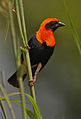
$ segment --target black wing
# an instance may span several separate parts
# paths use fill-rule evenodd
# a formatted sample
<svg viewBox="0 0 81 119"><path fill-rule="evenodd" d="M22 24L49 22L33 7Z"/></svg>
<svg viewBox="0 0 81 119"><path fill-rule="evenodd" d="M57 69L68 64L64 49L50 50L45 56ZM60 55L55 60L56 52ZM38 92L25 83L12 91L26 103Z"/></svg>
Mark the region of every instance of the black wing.
<svg viewBox="0 0 81 119"><path fill-rule="evenodd" d="M31 48L29 51L31 66L32 67L33 67L35 68L32 68L32 73L34 77L35 70L36 72L37 67L37 66L40 62L42 64L42 68L41 69L43 68L48 61L52 54L54 50L54 47L50 47L46 45L46 42L41 43L36 39L36 35L35 33L29 41L28 44ZM23 54L21 54L21 59L23 59ZM36 66L36 67L35 67L33 66Z"/></svg>
<svg viewBox="0 0 81 119"><path fill-rule="evenodd" d="M31 65L38 64L40 61L44 67L44 65L45 65L51 56L53 52L54 48L55 47L51 47L47 46L45 42L44 42L41 44L36 38L36 34L34 34L32 38L29 40L28 44L31 48L29 51L30 57Z"/></svg>

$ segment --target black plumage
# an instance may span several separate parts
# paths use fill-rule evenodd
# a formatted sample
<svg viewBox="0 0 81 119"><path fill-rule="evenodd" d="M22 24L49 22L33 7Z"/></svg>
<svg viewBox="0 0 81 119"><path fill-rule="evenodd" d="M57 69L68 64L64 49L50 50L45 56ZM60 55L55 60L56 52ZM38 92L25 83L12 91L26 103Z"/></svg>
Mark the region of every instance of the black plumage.
<svg viewBox="0 0 81 119"><path fill-rule="evenodd" d="M29 51L31 66L32 66L36 64L39 64L41 61L42 67L41 69L45 66L52 54L54 50L54 47L56 46L51 47L47 46L46 43L47 42L40 43L36 38L36 34L34 34L32 38L29 40L28 44L31 48ZM33 67L32 71L33 77L35 72L36 67L35 70Z"/></svg>
<svg viewBox="0 0 81 119"><path fill-rule="evenodd" d="M31 39L29 40L28 45L30 47L29 51L31 66L33 78L31 85L34 83L35 83L37 74L39 73L37 72L40 72L47 63L49 59L52 55L55 47L55 45L56 44L53 32L59 27L64 26L66 25L58 20L59 19L53 18L49 18L45 20L41 23L41 24L37 32L33 35ZM8 80L9 84L13 85L15 87L19 87L18 80L16 80L17 78L17 70ZM21 62L22 64L24 59L23 57L23 53L21 53ZM23 75L23 80L24 80L27 74L26 75L26 71Z"/></svg>
<svg viewBox="0 0 81 119"><path fill-rule="evenodd" d="M31 66L32 67L32 66L37 64L38 65L40 62L42 64L42 68L39 70L42 70L44 66L45 66L52 54L54 50L54 47L56 46L50 47L46 45L46 42L41 43L36 39L36 35L35 33L29 41L28 44L31 49L29 51ZM17 78L17 72L16 72L8 79L8 83L12 85L13 85L13 86L18 88L19 86ZM35 73L35 72L37 68L37 65L36 67L32 68L32 72L33 78ZM23 52L21 55L21 60L23 63L24 58L23 57ZM23 80L24 80L27 74L24 74L23 76Z"/></svg>

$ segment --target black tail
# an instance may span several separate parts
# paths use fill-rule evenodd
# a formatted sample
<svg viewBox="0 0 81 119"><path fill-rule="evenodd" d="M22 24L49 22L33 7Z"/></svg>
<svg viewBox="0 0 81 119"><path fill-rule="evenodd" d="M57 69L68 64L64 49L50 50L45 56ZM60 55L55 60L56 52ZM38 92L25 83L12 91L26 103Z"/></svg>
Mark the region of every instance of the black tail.
<svg viewBox="0 0 81 119"><path fill-rule="evenodd" d="M16 72L8 79L8 83L14 87L19 88L19 83L17 79L17 72ZM23 77L23 82L26 76L26 73Z"/></svg>

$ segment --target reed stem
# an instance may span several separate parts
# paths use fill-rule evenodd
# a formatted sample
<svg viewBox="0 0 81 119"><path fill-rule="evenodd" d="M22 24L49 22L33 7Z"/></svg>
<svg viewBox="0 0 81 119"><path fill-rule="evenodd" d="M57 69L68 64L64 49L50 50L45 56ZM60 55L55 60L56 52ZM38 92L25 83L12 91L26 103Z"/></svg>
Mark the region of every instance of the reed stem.
<svg viewBox="0 0 81 119"><path fill-rule="evenodd" d="M16 119L15 116L14 112L12 108L12 106L6 93L3 87L0 85L0 89L2 92L7 103L10 111L11 113L12 119Z"/></svg>
<svg viewBox="0 0 81 119"><path fill-rule="evenodd" d="M10 20L11 25L11 29L13 42L14 52L16 60L16 65L18 65L17 59L19 54L17 54L16 40L16 39L15 35L16 37L15 32L14 21L12 11L12 5L10 1L9 0L9 4L8 2L9 6ZM19 77L18 78L20 88L21 96L22 103L22 107L23 119L27 119L26 116L25 103L24 92L22 80L22 77L21 76Z"/></svg>
<svg viewBox="0 0 81 119"><path fill-rule="evenodd" d="M24 38L22 37L22 41L24 39L25 39L25 42L27 46L28 44L27 36L25 22L24 15L23 4L22 0L19 0L20 10L20 13L19 13L19 9L17 0L16 1L17 15L19 27L21 29L22 27L21 33L20 31L21 35L21 36L24 36ZM32 74L31 67L29 53L27 49L26 57L26 61L28 74L28 79L31 80L32 80ZM31 95L35 101L36 103L36 99L34 86L31 86L30 89ZM21 20L20 18L20 14L21 13ZM22 25L21 27L21 22L22 20ZM24 43L23 41L23 45L25 45ZM22 32L23 30L23 34Z"/></svg>
<svg viewBox="0 0 81 119"><path fill-rule="evenodd" d="M4 116L6 118L4 119L8 119L7 116L5 108L2 101L0 101L0 105Z"/></svg>

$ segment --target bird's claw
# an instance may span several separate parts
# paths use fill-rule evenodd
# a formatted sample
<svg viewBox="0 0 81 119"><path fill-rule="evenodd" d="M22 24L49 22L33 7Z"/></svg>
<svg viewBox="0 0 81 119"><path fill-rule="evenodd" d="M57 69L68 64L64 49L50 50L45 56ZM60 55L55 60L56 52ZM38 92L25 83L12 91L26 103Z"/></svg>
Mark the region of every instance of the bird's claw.
<svg viewBox="0 0 81 119"><path fill-rule="evenodd" d="M33 86L35 82L34 82L33 78L32 80L29 80L29 86Z"/></svg>
<svg viewBox="0 0 81 119"><path fill-rule="evenodd" d="M26 45L23 47L29 50L32 48L28 45Z"/></svg>
<svg viewBox="0 0 81 119"><path fill-rule="evenodd" d="M29 50L32 48L28 45L25 45L23 48L22 46L20 47L21 51L27 52L27 48Z"/></svg>

